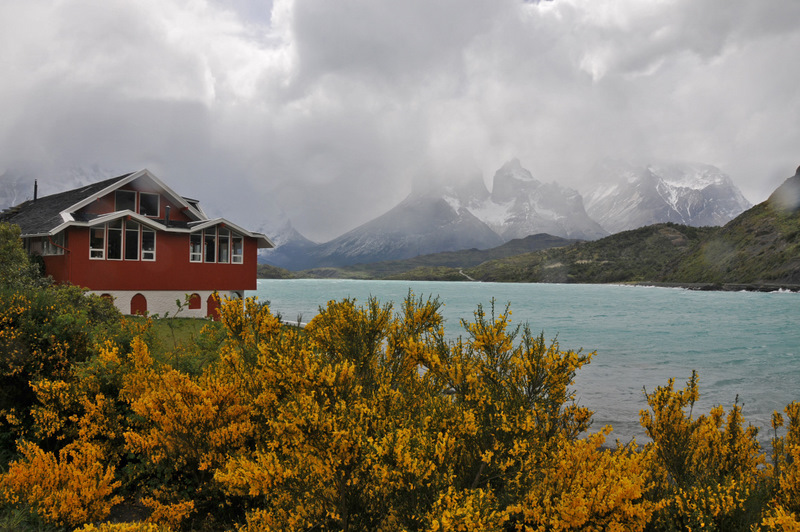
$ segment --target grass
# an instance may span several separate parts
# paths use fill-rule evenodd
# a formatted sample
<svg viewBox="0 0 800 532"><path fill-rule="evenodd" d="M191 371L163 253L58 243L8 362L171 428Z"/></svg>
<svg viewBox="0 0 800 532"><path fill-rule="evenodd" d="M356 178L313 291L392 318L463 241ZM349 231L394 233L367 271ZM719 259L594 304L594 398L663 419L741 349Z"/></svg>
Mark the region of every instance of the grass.
<svg viewBox="0 0 800 532"><path fill-rule="evenodd" d="M155 360L191 374L198 374L217 357L217 350L225 333L221 324L209 319L176 317L150 319L151 326L145 334L147 343ZM132 320L145 321L140 317L127 317ZM205 333L201 335L201 331L207 327Z"/></svg>
<svg viewBox="0 0 800 532"><path fill-rule="evenodd" d="M173 317L152 320L152 330L160 343L165 349L170 350L180 347L185 344L195 342L199 336L202 329L207 326L215 327L220 325L218 323L208 319Z"/></svg>

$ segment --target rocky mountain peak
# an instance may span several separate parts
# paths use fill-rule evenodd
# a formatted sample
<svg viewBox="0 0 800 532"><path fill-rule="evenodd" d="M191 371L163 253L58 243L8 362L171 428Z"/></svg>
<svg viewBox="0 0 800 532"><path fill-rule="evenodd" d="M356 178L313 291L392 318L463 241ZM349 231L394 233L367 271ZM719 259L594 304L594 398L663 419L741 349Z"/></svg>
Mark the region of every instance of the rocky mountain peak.
<svg viewBox="0 0 800 532"><path fill-rule="evenodd" d="M607 231L614 233L656 223L671 222L694 226L723 225L751 206L728 176L719 169L710 165L683 162L640 165L614 161L604 161L592 170L591 180L596 185L586 193L586 209L589 215L600 223Z"/></svg>

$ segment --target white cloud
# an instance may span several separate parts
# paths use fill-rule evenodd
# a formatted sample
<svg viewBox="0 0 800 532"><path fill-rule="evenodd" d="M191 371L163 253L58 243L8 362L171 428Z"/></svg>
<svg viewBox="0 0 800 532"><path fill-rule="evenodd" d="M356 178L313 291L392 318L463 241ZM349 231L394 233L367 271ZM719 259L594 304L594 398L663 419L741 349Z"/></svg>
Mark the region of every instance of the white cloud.
<svg viewBox="0 0 800 532"><path fill-rule="evenodd" d="M53 172L66 165L101 165L121 172L148 166L181 191L223 208L234 208L246 223L258 223L282 208L307 235L324 240L384 212L410 191L413 182L482 172L487 180L505 160L517 156L539 178L579 186L588 168L598 157L680 159L716 164L730 174L752 201L761 201L797 166L800 141L800 96L794 54L800 44L800 3L793 0L557 0L530 4L515 0L341 0L137 0L7 0L0 5L0 165Z"/></svg>

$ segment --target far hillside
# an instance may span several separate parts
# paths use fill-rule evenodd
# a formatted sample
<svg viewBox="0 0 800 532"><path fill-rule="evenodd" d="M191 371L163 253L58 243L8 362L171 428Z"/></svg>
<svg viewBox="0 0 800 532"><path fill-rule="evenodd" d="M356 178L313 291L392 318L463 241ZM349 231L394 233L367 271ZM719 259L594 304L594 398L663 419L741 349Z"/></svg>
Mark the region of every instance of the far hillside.
<svg viewBox="0 0 800 532"><path fill-rule="evenodd" d="M468 279L458 270L476 266L487 261L518 255L529 252L570 245L580 241L573 239L568 239L542 233L512 240L499 246L487 250L471 249L422 255L413 258L364 264L358 264L336 268L318 268L292 273L299 278L346 278L369 279L408 279L407 272L414 271L416 276L441 280L464 280ZM445 277L440 277L436 272L442 272Z"/></svg>
<svg viewBox="0 0 800 532"><path fill-rule="evenodd" d="M687 255L670 267L670 271L664 275L663 280L674 282L697 282L723 284L790 285L800 285L800 168L798 173L787 181L772 194L768 200L748 210L705 239Z"/></svg>
<svg viewBox="0 0 800 532"><path fill-rule="evenodd" d="M653 281L662 278L666 265L674 261L706 237L714 233L719 228L699 228L670 223L653 225L616 234L596 241L578 243L570 246L531 253L485 263L464 272L472 278L482 281L515 282L595 283L640 282Z"/></svg>

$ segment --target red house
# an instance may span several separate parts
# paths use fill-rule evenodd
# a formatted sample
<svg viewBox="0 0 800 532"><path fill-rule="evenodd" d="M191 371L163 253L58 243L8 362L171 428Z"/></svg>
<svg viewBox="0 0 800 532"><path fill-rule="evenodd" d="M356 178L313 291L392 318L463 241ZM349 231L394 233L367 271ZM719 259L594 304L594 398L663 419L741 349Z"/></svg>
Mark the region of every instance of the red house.
<svg viewBox="0 0 800 532"><path fill-rule="evenodd" d="M195 200L180 196L148 170L141 170L80 188L48 196L27 201L1 214L0 221L20 225L23 242L29 253L42 255L46 273L58 282L67 282L88 288L92 292L112 299L123 313L175 313L177 300L184 301L189 294L189 307L180 315L200 317L215 316L216 309L212 295L215 291L222 297L242 297L244 291L256 289L257 250L275 246L265 235L249 231L222 218L209 219Z"/></svg>

